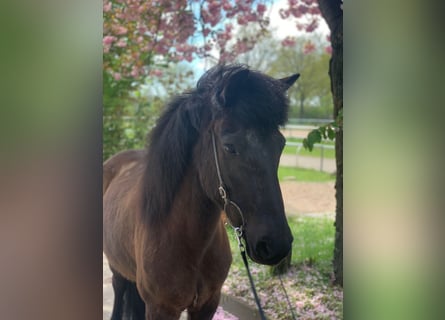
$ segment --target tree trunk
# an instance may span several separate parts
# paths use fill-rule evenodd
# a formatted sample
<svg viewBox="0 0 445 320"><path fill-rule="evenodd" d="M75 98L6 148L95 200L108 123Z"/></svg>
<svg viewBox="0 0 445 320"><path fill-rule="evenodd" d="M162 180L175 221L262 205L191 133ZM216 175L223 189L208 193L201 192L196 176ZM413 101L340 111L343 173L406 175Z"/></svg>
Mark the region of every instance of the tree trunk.
<svg viewBox="0 0 445 320"><path fill-rule="evenodd" d="M300 119L304 117L304 104L305 98L303 94L301 94L300 99L300 104L299 117Z"/></svg>
<svg viewBox="0 0 445 320"><path fill-rule="evenodd" d="M330 61L329 74L331 81L331 89L333 98L334 110L334 119L336 119L343 107L343 12L341 8L342 0L318 0L319 5L321 12L331 31L332 56ZM335 244L334 253L333 266L335 279L334 283L343 286L343 125L336 133L336 140L335 144L336 152L336 196Z"/></svg>

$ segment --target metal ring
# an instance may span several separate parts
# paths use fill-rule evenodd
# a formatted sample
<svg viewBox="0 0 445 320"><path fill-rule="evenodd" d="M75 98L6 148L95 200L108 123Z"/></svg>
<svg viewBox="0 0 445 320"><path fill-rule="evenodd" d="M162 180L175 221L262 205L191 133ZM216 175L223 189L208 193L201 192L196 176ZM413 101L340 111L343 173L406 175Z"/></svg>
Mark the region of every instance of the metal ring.
<svg viewBox="0 0 445 320"><path fill-rule="evenodd" d="M226 191L223 186L219 186L218 191L219 189L219 193L221 197L224 201L227 199L227 195Z"/></svg>

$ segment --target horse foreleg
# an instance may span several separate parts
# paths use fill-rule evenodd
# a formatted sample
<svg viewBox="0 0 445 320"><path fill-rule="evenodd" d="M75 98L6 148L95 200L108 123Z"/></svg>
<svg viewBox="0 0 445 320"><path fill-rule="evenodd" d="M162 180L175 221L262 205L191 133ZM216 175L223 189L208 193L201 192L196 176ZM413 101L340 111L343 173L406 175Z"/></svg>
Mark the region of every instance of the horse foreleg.
<svg viewBox="0 0 445 320"><path fill-rule="evenodd" d="M216 311L219 304L220 298L220 292L216 292L205 304L198 309L189 308L188 311L188 319L191 320L211 320L213 317Z"/></svg>
<svg viewBox="0 0 445 320"><path fill-rule="evenodd" d="M114 302L112 315L110 320L144 320L145 309L145 305L138 292L136 286L136 284L130 281L123 277L118 273L112 270L113 272L112 282L114 293Z"/></svg>
<svg viewBox="0 0 445 320"><path fill-rule="evenodd" d="M127 288L128 280L124 278L119 274L116 272L112 270L113 274L112 279L112 283L114 294L114 300L113 309L111 317L111 320L119 320L123 319L124 294Z"/></svg>

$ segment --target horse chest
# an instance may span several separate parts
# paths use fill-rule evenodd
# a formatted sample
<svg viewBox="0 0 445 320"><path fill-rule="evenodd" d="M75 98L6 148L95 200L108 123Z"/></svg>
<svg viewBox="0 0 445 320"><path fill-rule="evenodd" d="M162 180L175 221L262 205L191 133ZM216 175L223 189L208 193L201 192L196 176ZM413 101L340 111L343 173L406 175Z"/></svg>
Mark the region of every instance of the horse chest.
<svg viewBox="0 0 445 320"><path fill-rule="evenodd" d="M144 275L145 279L139 283L144 283L146 293L151 296L150 300L157 299L161 301L170 301L179 308L198 308L203 305L215 295L215 291L219 293L228 273L231 262L231 255L226 233L223 228L207 243L203 252L198 255L189 253L191 248L190 243L182 242L173 242L163 241L163 245L152 251L144 260L146 262ZM168 255L162 254L166 252L170 253ZM158 295L162 291L162 296Z"/></svg>

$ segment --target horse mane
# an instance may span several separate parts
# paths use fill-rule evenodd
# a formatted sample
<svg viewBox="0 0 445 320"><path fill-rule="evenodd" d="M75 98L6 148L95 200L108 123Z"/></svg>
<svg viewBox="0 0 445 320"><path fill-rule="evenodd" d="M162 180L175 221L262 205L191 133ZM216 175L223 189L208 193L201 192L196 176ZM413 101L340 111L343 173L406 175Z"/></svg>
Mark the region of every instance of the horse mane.
<svg viewBox="0 0 445 320"><path fill-rule="evenodd" d="M250 70L245 65L217 65L206 72L199 80L195 89L177 97L167 104L165 109L148 137L147 149L145 162L146 166L142 179L143 196L142 213L149 224L155 224L162 221L168 214L176 194L191 160L193 151L201 132L205 131L213 119L225 116L235 117L244 125L264 129L277 127L283 124L287 119L288 102L285 93L286 88L280 81L267 76L259 72ZM237 75L245 74L245 79L236 79Z"/></svg>

